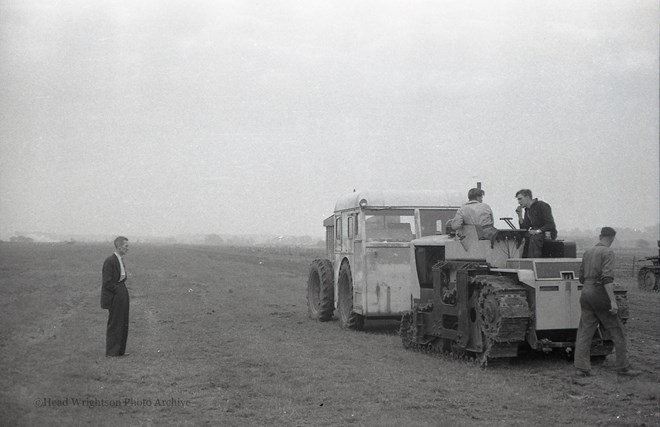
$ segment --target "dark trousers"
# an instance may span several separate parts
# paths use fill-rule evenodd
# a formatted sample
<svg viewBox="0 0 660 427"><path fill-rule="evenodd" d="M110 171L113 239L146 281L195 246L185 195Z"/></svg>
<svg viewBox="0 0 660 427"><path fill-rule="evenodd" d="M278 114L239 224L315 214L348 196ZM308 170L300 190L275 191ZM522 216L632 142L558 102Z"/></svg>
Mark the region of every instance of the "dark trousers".
<svg viewBox="0 0 660 427"><path fill-rule="evenodd" d="M117 287L117 291L113 298L112 304L109 310L106 335L106 356L121 356L125 354L128 333L129 321L129 295L126 287L124 283L120 283Z"/></svg>
<svg viewBox="0 0 660 427"><path fill-rule="evenodd" d="M524 258L542 258L542 253L544 238L544 233L539 234L529 235L525 243Z"/></svg>
<svg viewBox="0 0 660 427"><path fill-rule="evenodd" d="M603 286L586 282L583 288L580 300L581 310L581 316L577 334L574 361L575 368L589 372L591 367L590 358L590 351L594 335L599 325L603 331L608 330L614 344L617 369L626 369L629 365L627 354L626 339L623 325L618 315L610 313L610 301Z"/></svg>

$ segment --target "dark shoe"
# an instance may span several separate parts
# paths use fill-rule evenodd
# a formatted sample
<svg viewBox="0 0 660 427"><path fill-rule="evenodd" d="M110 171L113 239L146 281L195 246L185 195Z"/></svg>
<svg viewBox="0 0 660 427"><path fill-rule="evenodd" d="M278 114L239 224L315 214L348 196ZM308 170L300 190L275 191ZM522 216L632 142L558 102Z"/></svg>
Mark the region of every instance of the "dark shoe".
<svg viewBox="0 0 660 427"><path fill-rule="evenodd" d="M642 371L631 369L633 368L627 367L629 368L623 368L616 371L619 376L634 377L641 375Z"/></svg>
<svg viewBox="0 0 660 427"><path fill-rule="evenodd" d="M576 369L574 376L574 377L579 378L584 378L593 376L593 374L589 371L580 369Z"/></svg>

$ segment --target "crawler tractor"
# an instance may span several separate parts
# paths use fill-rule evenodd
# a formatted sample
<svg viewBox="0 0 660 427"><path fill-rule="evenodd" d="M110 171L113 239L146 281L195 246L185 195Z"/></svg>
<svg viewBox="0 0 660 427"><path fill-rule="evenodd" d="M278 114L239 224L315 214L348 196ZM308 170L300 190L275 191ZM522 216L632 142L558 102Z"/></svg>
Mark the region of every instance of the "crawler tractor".
<svg viewBox="0 0 660 427"><path fill-rule="evenodd" d="M480 240L478 226L463 226L462 238L443 234L416 239L411 242L413 273L412 281L418 285L412 287L414 309L402 315L400 333L404 348L420 348L472 359L484 365L488 360L516 357L521 350L534 350L546 352L557 350L572 354L580 315L580 284L578 278L581 259L576 258L575 243L549 240L544 243L542 259L522 258L525 230L500 230L493 240ZM599 329L593 339L591 356L602 358L613 351L613 342ZM626 290L615 290L622 319L627 318Z"/></svg>

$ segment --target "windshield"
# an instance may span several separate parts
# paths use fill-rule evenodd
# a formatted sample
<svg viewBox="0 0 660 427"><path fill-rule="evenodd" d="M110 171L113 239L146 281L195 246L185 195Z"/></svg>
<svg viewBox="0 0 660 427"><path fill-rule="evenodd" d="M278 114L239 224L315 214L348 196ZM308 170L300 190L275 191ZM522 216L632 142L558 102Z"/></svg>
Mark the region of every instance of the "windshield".
<svg viewBox="0 0 660 427"><path fill-rule="evenodd" d="M442 229L448 221L455 215L456 209L419 209L421 231L417 229L414 209L386 209L382 210L365 210L365 228L367 241L396 242L408 242L419 236L427 236L437 234L438 226Z"/></svg>
<svg viewBox="0 0 660 427"><path fill-rule="evenodd" d="M365 211L365 228L367 241L396 242L408 242L415 238L416 233L414 215L414 210L389 210Z"/></svg>

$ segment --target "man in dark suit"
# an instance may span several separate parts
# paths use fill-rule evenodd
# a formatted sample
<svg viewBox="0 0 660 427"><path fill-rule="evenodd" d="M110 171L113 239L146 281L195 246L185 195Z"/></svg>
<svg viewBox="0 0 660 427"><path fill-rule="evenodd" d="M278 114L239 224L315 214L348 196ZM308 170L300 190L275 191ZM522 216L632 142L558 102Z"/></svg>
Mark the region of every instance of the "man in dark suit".
<svg viewBox="0 0 660 427"><path fill-rule="evenodd" d="M126 269L123 261L123 257L128 251L128 238L119 235L114 241L115 250L114 254L105 259L102 271L102 281L101 308L110 310L107 324L106 341L106 356L112 357L128 355L125 351L127 339L129 322L129 295L125 284L126 278Z"/></svg>

